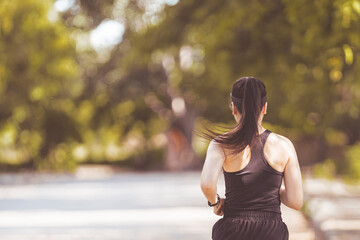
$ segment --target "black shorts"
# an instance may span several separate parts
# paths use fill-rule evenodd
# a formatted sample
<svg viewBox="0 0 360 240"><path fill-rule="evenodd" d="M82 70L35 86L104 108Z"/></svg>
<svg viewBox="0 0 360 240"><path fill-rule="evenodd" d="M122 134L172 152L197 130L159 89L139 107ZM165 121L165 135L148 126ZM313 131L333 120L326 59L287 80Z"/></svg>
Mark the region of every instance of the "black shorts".
<svg viewBox="0 0 360 240"><path fill-rule="evenodd" d="M239 213L235 216L225 216L217 221L213 226L212 231L212 239L215 240L289 240L289 234L288 229L286 225L282 220L280 213L270 212L261 212L249 211Z"/></svg>

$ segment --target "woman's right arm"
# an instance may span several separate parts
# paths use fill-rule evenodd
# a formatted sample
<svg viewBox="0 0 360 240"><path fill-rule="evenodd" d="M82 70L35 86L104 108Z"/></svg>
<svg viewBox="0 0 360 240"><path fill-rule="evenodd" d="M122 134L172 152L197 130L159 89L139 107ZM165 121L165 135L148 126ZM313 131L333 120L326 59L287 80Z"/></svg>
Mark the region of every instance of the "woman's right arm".
<svg viewBox="0 0 360 240"><path fill-rule="evenodd" d="M280 199L283 204L289 207L298 210L302 208L303 202L303 195L302 180L301 173L297 156L296 151L292 143L289 139L285 139L288 156L288 160L284 170L284 186L281 187L280 192Z"/></svg>

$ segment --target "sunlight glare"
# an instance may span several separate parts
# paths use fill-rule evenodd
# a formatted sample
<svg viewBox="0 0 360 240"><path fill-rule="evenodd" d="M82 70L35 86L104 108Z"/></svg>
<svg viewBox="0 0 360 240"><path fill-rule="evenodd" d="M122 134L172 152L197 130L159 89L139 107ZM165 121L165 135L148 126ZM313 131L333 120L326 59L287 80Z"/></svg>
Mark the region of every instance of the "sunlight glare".
<svg viewBox="0 0 360 240"><path fill-rule="evenodd" d="M90 42L93 47L97 50L103 49L105 48L112 47L120 43L122 40L123 35L125 31L125 29L124 25L116 21L110 20L104 20L99 26L90 33Z"/></svg>

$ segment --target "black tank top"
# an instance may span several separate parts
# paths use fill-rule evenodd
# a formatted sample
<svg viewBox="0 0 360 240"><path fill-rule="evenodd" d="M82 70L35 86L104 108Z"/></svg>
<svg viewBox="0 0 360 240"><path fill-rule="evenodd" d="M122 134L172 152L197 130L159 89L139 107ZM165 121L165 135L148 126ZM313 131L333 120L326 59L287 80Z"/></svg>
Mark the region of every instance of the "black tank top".
<svg viewBox="0 0 360 240"><path fill-rule="evenodd" d="M269 165L264 156L264 146L268 136L271 132L270 130L266 130L257 137L251 151L251 158L248 164L242 170L234 172L228 172L223 169L225 181L225 187L226 189L225 194L224 217L229 217L234 216L238 213L246 211L260 211L281 213L280 210L280 197L279 190L281 186L283 175L283 173L276 170Z"/></svg>

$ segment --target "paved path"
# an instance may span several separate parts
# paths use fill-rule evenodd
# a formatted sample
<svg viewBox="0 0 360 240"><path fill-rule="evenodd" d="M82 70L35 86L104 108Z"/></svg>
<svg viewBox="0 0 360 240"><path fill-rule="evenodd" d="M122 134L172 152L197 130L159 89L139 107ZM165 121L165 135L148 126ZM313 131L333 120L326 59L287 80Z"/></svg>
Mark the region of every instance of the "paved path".
<svg viewBox="0 0 360 240"><path fill-rule="evenodd" d="M206 201L199 187L200 172L176 173L113 173L107 169L92 171L80 169L76 175L63 175L59 176L47 175L25 175L15 178L11 175L0 175L0 230L0 240L101 240L130 240L134 239L149 240L193 240L211 240L211 227L219 217L212 214L211 209L206 206ZM314 233L301 213L287 208L283 208L284 213L283 217L289 228L291 240L314 240ZM219 193L223 196L223 182L219 183Z"/></svg>
<svg viewBox="0 0 360 240"><path fill-rule="evenodd" d="M360 240L360 186L352 186L345 184L339 180L329 180L312 178L311 176L307 176L304 181L305 198L307 199L307 208L311 214L314 225L323 232L326 239L331 240Z"/></svg>

